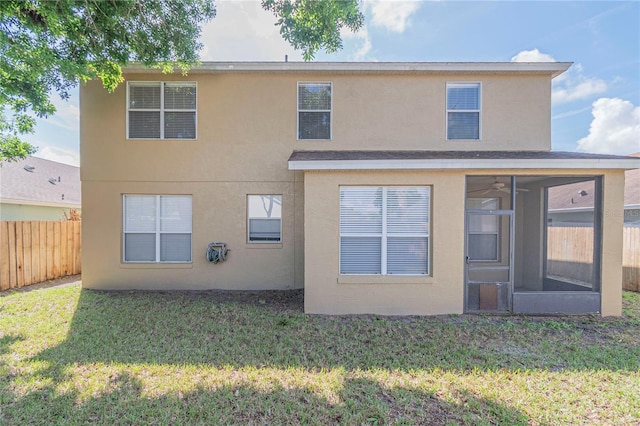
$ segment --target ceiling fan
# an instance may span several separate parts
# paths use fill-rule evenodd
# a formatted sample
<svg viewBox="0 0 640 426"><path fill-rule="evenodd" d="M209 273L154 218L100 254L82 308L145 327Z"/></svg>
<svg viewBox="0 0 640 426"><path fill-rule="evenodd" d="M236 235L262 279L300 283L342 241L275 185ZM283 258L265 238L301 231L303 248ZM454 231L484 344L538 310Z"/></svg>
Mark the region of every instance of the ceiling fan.
<svg viewBox="0 0 640 426"><path fill-rule="evenodd" d="M504 193L509 194L511 193L510 188L508 188L506 183L500 182L498 177L494 177L494 181L488 188L476 190L468 191L469 194L476 193L480 193L480 195L484 195L492 193ZM528 192L528 189L520 188L516 188L516 192Z"/></svg>

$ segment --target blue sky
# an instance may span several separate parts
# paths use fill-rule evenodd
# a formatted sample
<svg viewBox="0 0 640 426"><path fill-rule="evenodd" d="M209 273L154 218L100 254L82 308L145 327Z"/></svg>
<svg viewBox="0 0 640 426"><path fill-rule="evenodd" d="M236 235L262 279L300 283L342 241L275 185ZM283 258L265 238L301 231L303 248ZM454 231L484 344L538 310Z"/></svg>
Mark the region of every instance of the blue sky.
<svg viewBox="0 0 640 426"><path fill-rule="evenodd" d="M640 1L634 1L548 1L387 1L364 1L365 27L356 34L343 33L344 49L334 54L317 54L316 61L547 61L552 60L574 62L570 70L555 80L553 88L552 117L552 149L559 151L579 151L624 154L640 151ZM273 16L260 8L259 1L217 1L218 16L203 29L202 40L205 46L200 55L203 61L257 60L281 61L287 53L290 61L301 60L301 55L280 38ZM78 98L76 89L69 102L57 101L58 115L40 122L37 131L26 139L41 148L36 156L77 165L79 157Z"/></svg>

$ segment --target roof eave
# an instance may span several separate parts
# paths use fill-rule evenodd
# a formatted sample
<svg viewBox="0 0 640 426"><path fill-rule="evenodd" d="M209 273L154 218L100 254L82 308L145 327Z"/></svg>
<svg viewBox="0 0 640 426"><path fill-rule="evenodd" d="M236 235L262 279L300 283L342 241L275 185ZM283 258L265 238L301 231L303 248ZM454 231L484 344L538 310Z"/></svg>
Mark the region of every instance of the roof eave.
<svg viewBox="0 0 640 426"><path fill-rule="evenodd" d="M406 170L477 169L604 169L621 169L626 170L637 167L626 159L511 159L507 162L503 159L379 159L375 160L289 160L288 165L289 170Z"/></svg>
<svg viewBox="0 0 640 426"><path fill-rule="evenodd" d="M36 206L46 207L67 208L72 208L77 209L81 208L81 202L68 202L70 203L48 201L30 200L10 198L0 198L0 204L14 204Z"/></svg>
<svg viewBox="0 0 640 426"><path fill-rule="evenodd" d="M191 69L188 73L219 73L242 72L275 72L279 73L294 72L362 73L405 73L410 74L435 73L523 73L546 74L555 77L566 71L574 63L570 62L203 62ZM160 69L149 68L141 64L131 64L123 69L123 73L162 73ZM179 68L173 72L182 72Z"/></svg>

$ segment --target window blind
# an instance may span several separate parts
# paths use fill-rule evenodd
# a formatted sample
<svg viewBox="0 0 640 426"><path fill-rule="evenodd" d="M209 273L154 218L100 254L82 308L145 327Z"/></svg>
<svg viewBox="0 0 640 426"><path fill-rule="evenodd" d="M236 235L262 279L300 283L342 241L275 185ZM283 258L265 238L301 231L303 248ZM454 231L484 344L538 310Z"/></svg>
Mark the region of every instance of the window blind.
<svg viewBox="0 0 640 426"><path fill-rule="evenodd" d="M298 139L331 139L331 103L332 87L331 83L298 83Z"/></svg>
<svg viewBox="0 0 640 426"><path fill-rule="evenodd" d="M394 274L421 275L429 273L429 231L430 187L340 187L340 274Z"/></svg>
<svg viewBox="0 0 640 426"><path fill-rule="evenodd" d="M188 195L123 195L124 262L191 262L192 202L192 197Z"/></svg>
<svg viewBox="0 0 640 426"><path fill-rule="evenodd" d="M476 140L480 138L480 83L447 83L447 139L451 140L462 139Z"/></svg>
<svg viewBox="0 0 640 426"><path fill-rule="evenodd" d="M195 83L183 82L128 82L128 137L143 139L195 139L197 126L196 103L197 92Z"/></svg>
<svg viewBox="0 0 640 426"><path fill-rule="evenodd" d="M250 195L247 197L248 231L248 242L280 242L282 239L282 195Z"/></svg>

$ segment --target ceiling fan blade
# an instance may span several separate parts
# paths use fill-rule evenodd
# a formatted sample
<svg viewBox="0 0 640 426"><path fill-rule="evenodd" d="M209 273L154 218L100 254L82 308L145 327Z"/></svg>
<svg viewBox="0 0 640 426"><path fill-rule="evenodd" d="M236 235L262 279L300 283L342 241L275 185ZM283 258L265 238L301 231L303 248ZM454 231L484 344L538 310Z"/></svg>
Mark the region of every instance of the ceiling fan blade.
<svg viewBox="0 0 640 426"><path fill-rule="evenodd" d="M516 188L516 191L519 192L528 192L531 190L524 188Z"/></svg>

